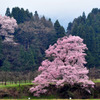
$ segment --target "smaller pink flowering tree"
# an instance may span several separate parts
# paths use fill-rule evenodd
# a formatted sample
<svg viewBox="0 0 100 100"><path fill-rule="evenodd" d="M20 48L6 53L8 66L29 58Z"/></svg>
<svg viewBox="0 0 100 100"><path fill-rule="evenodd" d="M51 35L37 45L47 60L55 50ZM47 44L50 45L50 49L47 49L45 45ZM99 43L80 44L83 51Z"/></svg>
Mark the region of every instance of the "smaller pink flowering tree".
<svg viewBox="0 0 100 100"><path fill-rule="evenodd" d="M13 18L11 18L7 16L1 16L0 14L0 35L3 36L7 36L9 32L10 33L14 33L15 30L18 26L15 19Z"/></svg>
<svg viewBox="0 0 100 100"><path fill-rule="evenodd" d="M80 84L81 87L89 91L88 87L94 87L94 83L91 81L87 75L89 71L88 72L87 68L83 65L86 64L85 58L86 54L84 53L85 49L87 49L86 45L83 43L83 39L77 36L71 36L71 35L68 37L66 36L62 38L58 39L57 43L56 43L52 46L50 45L48 49L45 51L46 55L46 57L50 57L48 58L53 59L51 61L47 59L43 61L41 65L38 70L39 72L40 70L41 74L37 76L33 82L34 84L35 82L36 86L31 88L30 90L33 94L34 92L34 96L40 96L40 94L48 92L46 91L48 90L44 87L49 87L50 84L54 84L58 87L57 88L65 85L66 84L74 85L75 84Z"/></svg>

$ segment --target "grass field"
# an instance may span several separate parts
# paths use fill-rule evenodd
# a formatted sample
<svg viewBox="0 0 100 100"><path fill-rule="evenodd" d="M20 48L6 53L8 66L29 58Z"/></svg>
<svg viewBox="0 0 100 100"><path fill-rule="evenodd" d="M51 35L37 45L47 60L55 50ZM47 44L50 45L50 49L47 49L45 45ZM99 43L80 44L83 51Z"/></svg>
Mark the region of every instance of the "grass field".
<svg viewBox="0 0 100 100"><path fill-rule="evenodd" d="M100 79L96 79L92 81L95 83L100 83Z"/></svg>
<svg viewBox="0 0 100 100"><path fill-rule="evenodd" d="M16 83L12 84L9 84L11 83L7 82L7 85L0 85L0 88L5 88L16 87L21 86L25 85L23 86L28 85L33 85L33 83L23 83L25 82L20 83L20 86L19 83L15 84ZM100 83L100 79L95 79L97 80L93 80L94 83Z"/></svg>
<svg viewBox="0 0 100 100"><path fill-rule="evenodd" d="M24 86L27 85L25 86L29 85L33 85L33 83L20 83L20 86L19 83L16 84L10 84L4 85L0 85L0 88L6 88L15 87Z"/></svg>
<svg viewBox="0 0 100 100"><path fill-rule="evenodd" d="M19 85L18 81L16 85L15 83L11 84L10 82L7 82L7 85L2 85L1 81L0 83L0 88L13 87L19 86ZM28 83L30 82L25 83L23 80L20 84L21 85L33 85L33 83ZM93 83L100 83L100 79L96 79L91 81L95 82Z"/></svg>
<svg viewBox="0 0 100 100"><path fill-rule="evenodd" d="M26 96L24 97L21 98L23 99L14 99L10 98L12 99L9 98L5 99L7 98L3 99L0 99L0 100L71 100L69 99L54 99L55 97L56 96L46 97L39 98L35 97L33 97L29 96L31 97ZM9 88L13 88L14 87L19 88L20 87L21 88L25 86L26 88L26 86L30 86L34 84L32 83L23 83L25 82L20 83L20 86L19 83L15 84L16 83L12 84L11 85L8 81L7 85L0 85L0 87L1 89L6 88L4 89ZM100 100L100 99L70 99L73 100ZM93 80L93 82L98 83L100 83L100 79L95 79L97 80ZM45 99L43 99L43 98L44 98ZM47 98L48 98L49 99L47 99Z"/></svg>

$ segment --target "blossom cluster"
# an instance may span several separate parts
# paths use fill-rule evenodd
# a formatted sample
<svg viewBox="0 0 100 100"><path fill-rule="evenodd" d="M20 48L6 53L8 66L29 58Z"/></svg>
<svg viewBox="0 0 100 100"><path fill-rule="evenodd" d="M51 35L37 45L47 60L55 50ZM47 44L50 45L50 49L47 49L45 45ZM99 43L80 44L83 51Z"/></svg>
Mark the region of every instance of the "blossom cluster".
<svg viewBox="0 0 100 100"><path fill-rule="evenodd" d="M46 53L46 57L49 57L53 59L54 60L50 61L47 59L42 62L41 65L38 70L39 72L40 70L41 74L37 76L33 82L33 83L37 84L37 86L30 89L31 92L34 93L34 96L40 96L40 94L45 93L47 92L46 87L47 87L51 84L55 84L57 87L64 86L64 84L68 84L72 85L76 84L80 84L81 87L86 89L87 91L88 89L88 87L94 87L94 83L91 81L87 75L89 71L84 65L85 63L86 65L85 56L86 56L85 51L87 48L85 44L83 43L83 39L82 39L78 36L71 36L71 35L68 37L66 36L62 38L58 39L57 43L51 46L50 44L49 48L44 52Z"/></svg>
<svg viewBox="0 0 100 100"><path fill-rule="evenodd" d="M7 16L1 16L0 14L0 35L3 36L7 36L9 32L10 33L14 33L14 30L18 27L17 24L16 20L12 17L13 18L11 18Z"/></svg>

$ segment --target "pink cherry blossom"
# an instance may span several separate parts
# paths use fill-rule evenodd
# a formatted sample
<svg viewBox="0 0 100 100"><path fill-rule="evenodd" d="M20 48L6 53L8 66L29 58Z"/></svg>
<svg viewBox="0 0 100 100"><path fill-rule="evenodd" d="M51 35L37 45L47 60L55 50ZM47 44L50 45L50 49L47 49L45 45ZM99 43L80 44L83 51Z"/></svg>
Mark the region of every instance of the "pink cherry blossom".
<svg viewBox="0 0 100 100"><path fill-rule="evenodd" d="M0 15L0 35L3 36L7 36L9 32L10 33L14 33L14 30L18 27L15 19L13 18L7 17L9 16L4 16L4 17Z"/></svg>
<svg viewBox="0 0 100 100"><path fill-rule="evenodd" d="M30 89L31 92L34 93L34 96L41 96L39 95L48 91L44 88L47 87L51 84L55 84L59 89L60 86L64 86L64 84L68 84L72 85L76 84L80 84L81 87L89 91L88 87L92 87L93 89L94 84L89 78L87 75L89 71L84 65L85 63L86 65L85 56L86 56L85 51L87 48L85 44L83 43L83 39L82 39L78 36L71 36L71 35L68 37L66 36L62 38L58 39L57 43L51 46L50 44L49 48L44 52L46 53L46 57L50 57L54 60L50 61L47 59L42 62L40 68L39 66L39 71L41 71L41 74L37 76L33 82L33 83L37 84L37 86Z"/></svg>

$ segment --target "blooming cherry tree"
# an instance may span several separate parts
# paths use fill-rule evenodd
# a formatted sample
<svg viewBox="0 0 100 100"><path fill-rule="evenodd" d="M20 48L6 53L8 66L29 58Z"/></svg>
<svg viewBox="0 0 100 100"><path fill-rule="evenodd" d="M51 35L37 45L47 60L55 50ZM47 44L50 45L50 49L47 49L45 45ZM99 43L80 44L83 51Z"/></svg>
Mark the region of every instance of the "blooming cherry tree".
<svg viewBox="0 0 100 100"><path fill-rule="evenodd" d="M37 76L33 82L34 83L38 86L34 87L33 86L30 90L33 94L34 92L34 96L40 96L41 93L46 93L47 91L48 90L44 88L47 87L51 84L55 84L57 87L64 86L66 84L74 85L75 84L80 84L81 87L84 88L89 91L88 87L93 87L94 85L95 84L91 81L90 81L88 76L87 75L89 71L88 72L87 68L83 65L86 64L85 57L86 54L84 53L85 49L87 49L86 45L83 43L83 39L77 36L71 36L71 35L68 37L66 36L62 38L58 39L57 43L56 43L52 46L50 45L48 49L45 51L46 55L47 58L48 56L51 60L49 61L48 59L44 60L38 70L39 72L40 70L41 74Z"/></svg>
<svg viewBox="0 0 100 100"><path fill-rule="evenodd" d="M9 16L4 16L4 17L0 15L0 35L3 36L7 36L9 32L10 33L14 33L15 28L17 28L18 27L15 19L13 18L7 17Z"/></svg>

